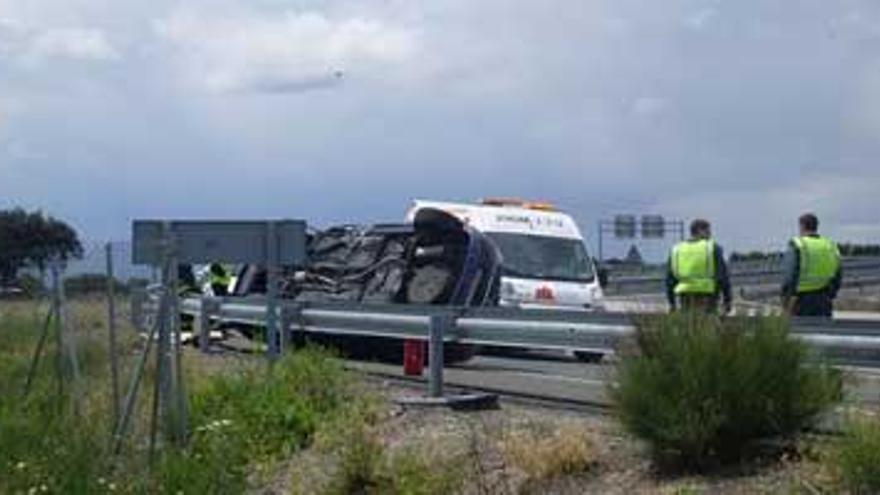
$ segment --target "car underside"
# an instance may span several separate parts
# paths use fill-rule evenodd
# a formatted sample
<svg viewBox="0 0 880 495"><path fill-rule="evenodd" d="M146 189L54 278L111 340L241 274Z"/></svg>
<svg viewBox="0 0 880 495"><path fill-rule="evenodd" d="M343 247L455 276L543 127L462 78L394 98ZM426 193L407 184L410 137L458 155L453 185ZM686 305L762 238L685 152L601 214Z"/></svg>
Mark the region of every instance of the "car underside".
<svg viewBox="0 0 880 495"><path fill-rule="evenodd" d="M497 305L501 270L501 257L495 244L484 235L443 211L427 209L419 212L412 224L385 224L369 226L344 225L311 232L307 240L307 263L302 267L283 267L280 279L281 298L305 303L341 301L367 303L424 304L464 307ZM338 347L345 353L399 360L402 356L402 342L396 339L310 335L309 341ZM248 265L240 270L232 296L245 297L266 293L266 269L260 266ZM468 359L476 351L473 346L449 345L444 355L450 362Z"/></svg>

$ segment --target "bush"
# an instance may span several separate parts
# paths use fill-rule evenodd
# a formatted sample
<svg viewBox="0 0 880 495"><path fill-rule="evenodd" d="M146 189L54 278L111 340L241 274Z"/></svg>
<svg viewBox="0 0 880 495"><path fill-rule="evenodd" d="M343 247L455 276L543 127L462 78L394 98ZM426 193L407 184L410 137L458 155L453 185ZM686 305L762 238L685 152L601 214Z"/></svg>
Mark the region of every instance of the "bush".
<svg viewBox="0 0 880 495"><path fill-rule="evenodd" d="M349 380L340 363L328 358L328 353L315 349L306 349L287 356L270 368L258 367L227 375L213 376L192 393L192 418L193 432L190 448L182 452L169 451L161 464L158 483L163 493L240 493L245 490L249 472L283 457L304 446L311 438L318 424L328 419L343 407L350 393Z"/></svg>
<svg viewBox="0 0 880 495"><path fill-rule="evenodd" d="M20 311L10 310L0 322L0 493L93 493L99 491L102 474L110 471L106 448L107 429L106 410L101 404L85 403L80 416L73 414L63 396L59 395L54 378L54 347L51 342L47 345L31 389L25 397L24 388L33 352L36 346L40 322Z"/></svg>
<svg viewBox="0 0 880 495"><path fill-rule="evenodd" d="M704 468L714 464L739 460L757 440L774 437L791 437L809 425L822 411L841 398L841 382L839 374L827 366L812 361L804 344L789 337L787 321L774 318L748 319L721 319L709 316L683 313L642 320L637 323L636 348L633 353L625 353L618 365L619 382L611 391L618 417L626 429L647 443L657 461L687 468Z"/></svg>
<svg viewBox="0 0 880 495"><path fill-rule="evenodd" d="M80 334L80 362L84 381L88 384L78 415L72 409L63 395L59 395L55 378L54 339L49 339L28 398L23 398L23 389L42 320L34 315L33 306L18 303L0 307L0 493L245 493L251 476L309 442L317 425L338 414L354 394L349 380L340 363L321 350L307 349L284 357L271 368L257 361L243 371L225 368L222 373L192 374L187 383L190 394L191 442L185 451L160 447L152 469L147 469L144 448L149 418L151 388L149 375L141 389L141 399L132 420L129 448L116 460L109 451L111 413L107 382L107 354L98 341L87 342L87 335ZM90 312L75 311L80 317L91 318Z"/></svg>
<svg viewBox="0 0 880 495"><path fill-rule="evenodd" d="M880 493L880 421L876 418L858 417L849 419L844 429L844 436L838 442L827 459L829 466L843 488L854 494Z"/></svg>

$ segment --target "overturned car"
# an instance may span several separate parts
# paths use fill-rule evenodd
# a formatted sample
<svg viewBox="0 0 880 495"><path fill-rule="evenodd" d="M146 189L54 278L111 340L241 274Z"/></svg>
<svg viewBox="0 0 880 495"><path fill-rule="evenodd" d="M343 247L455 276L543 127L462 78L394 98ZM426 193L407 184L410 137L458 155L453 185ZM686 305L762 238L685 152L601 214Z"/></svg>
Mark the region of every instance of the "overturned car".
<svg viewBox="0 0 880 495"><path fill-rule="evenodd" d="M344 225L309 233L307 241L307 264L303 267L284 270L281 277L280 295L284 299L307 302L349 301L353 302L471 306L494 306L498 304L501 269L501 256L495 244L487 237L444 211L425 208L416 215L412 223L365 226ZM402 341L388 338L327 335L310 335L308 340L340 347L345 353L397 360L402 356ZM241 269L231 292L233 296L245 297L266 292L266 271L262 266L248 265ZM449 361L461 361L469 358L477 351L473 346L448 345L445 358Z"/></svg>

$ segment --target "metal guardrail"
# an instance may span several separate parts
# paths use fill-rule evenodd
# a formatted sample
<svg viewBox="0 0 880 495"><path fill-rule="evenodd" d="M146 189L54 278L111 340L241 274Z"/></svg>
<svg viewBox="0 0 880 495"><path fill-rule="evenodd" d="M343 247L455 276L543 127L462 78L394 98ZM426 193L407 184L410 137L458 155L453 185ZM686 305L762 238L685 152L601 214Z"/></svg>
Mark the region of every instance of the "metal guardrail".
<svg viewBox="0 0 880 495"><path fill-rule="evenodd" d="M627 295L661 293L665 290L665 275L661 274L630 276L614 276L612 273L606 290L609 294L622 295ZM843 287L863 287L880 285L880 262L873 262L852 263L844 266ZM731 284L736 288L764 285L778 285L782 276L781 268L765 269L731 270L730 274Z"/></svg>
<svg viewBox="0 0 880 495"><path fill-rule="evenodd" d="M650 265L608 265L609 275L614 278L626 278L651 277L655 278L662 275L665 271L665 264L654 264ZM766 272L779 273L782 269L782 261L780 257L779 259L728 262L728 267L731 274L744 273ZM864 257L846 257L841 260L844 271L872 270L880 273L880 257L872 256Z"/></svg>
<svg viewBox="0 0 880 495"><path fill-rule="evenodd" d="M279 304L277 316L282 323L282 329L287 336L295 332L317 333L428 340L431 319L442 315L450 320L443 332L443 340L450 343L501 346L535 349L597 352L613 352L621 340L635 332L634 319L639 318L639 314L593 313L566 311L540 311L509 308L453 308L436 306L380 305L342 303L287 303ZM880 322L852 319L798 318L792 320L792 333L818 349L880 351ZM197 318L255 326L264 326L267 313L265 301L261 299L229 299L205 298L206 305L199 299L184 299L181 304L181 311Z"/></svg>
<svg viewBox="0 0 880 495"><path fill-rule="evenodd" d="M443 399L443 347L445 343L500 346L534 350L556 350L613 353L623 339L635 333L634 320L647 315L543 310L526 310L514 308L465 308L407 305L379 305L348 303L305 303L281 302L277 307L275 316L280 323L282 341L277 344L282 347L297 332L425 340L429 342L430 367L429 384L430 397L439 400ZM846 352L867 351L880 354L880 321L845 319L798 318L791 321L793 335L820 351L844 354L837 361L843 364L864 364L864 356L848 360ZM184 298L180 303L181 312L195 317L199 334L199 345L206 350L209 344L208 334L213 323L239 324L259 327L266 325L268 310L265 298L206 298ZM133 298L133 314L147 320L151 312L152 298L143 295Z"/></svg>

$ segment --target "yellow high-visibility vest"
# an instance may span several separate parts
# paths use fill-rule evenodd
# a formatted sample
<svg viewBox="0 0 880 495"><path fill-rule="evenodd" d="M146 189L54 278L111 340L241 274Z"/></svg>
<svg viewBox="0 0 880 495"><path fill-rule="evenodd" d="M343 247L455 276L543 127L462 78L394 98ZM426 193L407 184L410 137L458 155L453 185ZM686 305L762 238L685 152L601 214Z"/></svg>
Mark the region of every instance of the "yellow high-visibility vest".
<svg viewBox="0 0 880 495"><path fill-rule="evenodd" d="M673 290L677 294L713 294L717 291L715 257L715 243L710 240L690 240L679 243L673 248L670 261L672 272L678 282Z"/></svg>
<svg viewBox="0 0 880 495"><path fill-rule="evenodd" d="M819 236L803 236L793 238L792 241L797 248L799 255L799 276L796 291L800 293L817 291L826 287L836 274L840 266L840 255L837 245L829 239Z"/></svg>
<svg viewBox="0 0 880 495"><path fill-rule="evenodd" d="M209 268L210 277L210 281L211 285L219 285L228 286L232 280L232 276L227 268L223 265L219 265L222 273L214 273L213 266Z"/></svg>

